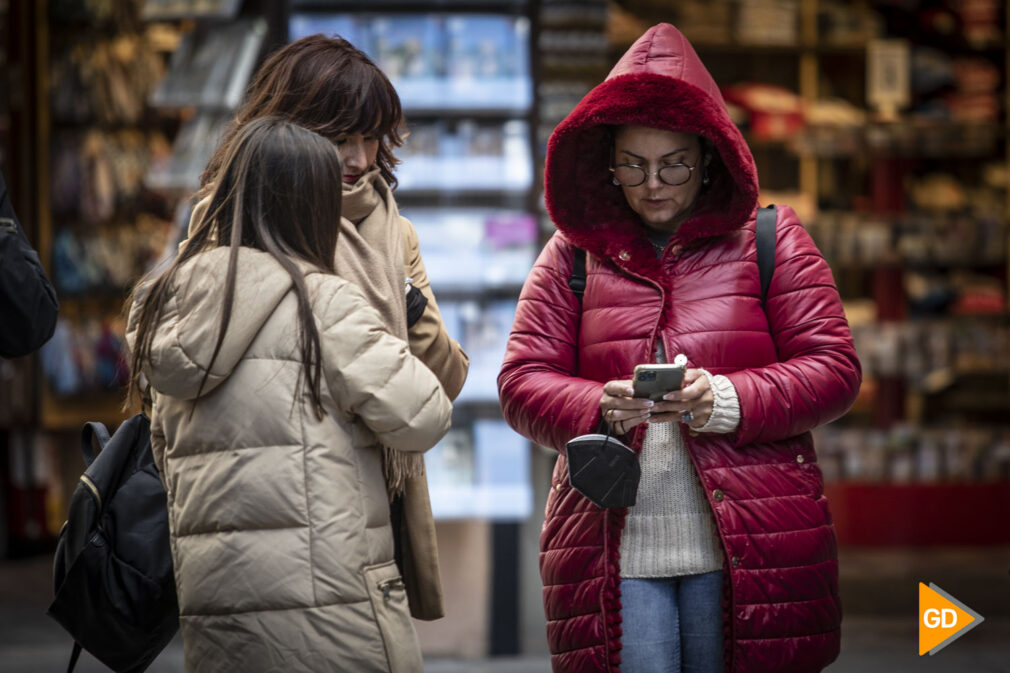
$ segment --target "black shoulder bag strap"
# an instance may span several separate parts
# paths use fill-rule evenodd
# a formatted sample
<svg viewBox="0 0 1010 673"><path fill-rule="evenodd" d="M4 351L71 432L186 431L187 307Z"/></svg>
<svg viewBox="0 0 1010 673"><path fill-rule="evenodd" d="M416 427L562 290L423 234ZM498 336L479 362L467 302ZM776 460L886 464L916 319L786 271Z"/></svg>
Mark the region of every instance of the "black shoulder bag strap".
<svg viewBox="0 0 1010 673"><path fill-rule="evenodd" d="M83 648L80 644L75 641L74 644L70 661L69 660L68 666L67 673L73 673L77 662Z"/></svg>
<svg viewBox="0 0 1010 673"><path fill-rule="evenodd" d="M757 261L761 285L761 302L764 309L766 303L768 292L775 267L776 227L777 219L777 207L773 204L767 207L758 209L756 221L756 237Z"/></svg>
<svg viewBox="0 0 1010 673"><path fill-rule="evenodd" d="M579 306L579 319L581 323L581 313L583 298L587 284L586 273L587 254L585 250L575 247L573 250L573 266L568 283L578 302ZM609 437L611 433L611 428L602 418L598 426L597 432L604 433Z"/></svg>
<svg viewBox="0 0 1010 673"><path fill-rule="evenodd" d="M586 251L580 248L574 248L573 265L571 274L568 283L579 303L581 309L582 300L586 287L586 263L587 255Z"/></svg>

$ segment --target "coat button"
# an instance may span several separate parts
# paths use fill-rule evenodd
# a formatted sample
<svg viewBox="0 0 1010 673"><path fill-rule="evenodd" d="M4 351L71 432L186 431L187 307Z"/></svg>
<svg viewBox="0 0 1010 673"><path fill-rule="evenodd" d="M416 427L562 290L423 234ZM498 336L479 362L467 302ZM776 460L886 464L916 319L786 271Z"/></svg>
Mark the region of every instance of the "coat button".
<svg viewBox="0 0 1010 673"><path fill-rule="evenodd" d="M715 489L712 494L713 498L716 502L722 502L724 499L724 492L720 489Z"/></svg>
<svg viewBox="0 0 1010 673"><path fill-rule="evenodd" d="M623 261L628 261L630 258L630 254L627 250L623 250L619 253L618 257Z"/></svg>
<svg viewBox="0 0 1010 673"><path fill-rule="evenodd" d="M560 491L562 487L562 485L560 482L555 485L555 489L556 491Z"/></svg>
<svg viewBox="0 0 1010 673"><path fill-rule="evenodd" d="M804 456L800 454L796 456L796 462L801 464L805 462L805 460Z"/></svg>
<svg viewBox="0 0 1010 673"><path fill-rule="evenodd" d="M739 557L735 556L734 555L731 559L731 563L734 568L739 568L741 562Z"/></svg>

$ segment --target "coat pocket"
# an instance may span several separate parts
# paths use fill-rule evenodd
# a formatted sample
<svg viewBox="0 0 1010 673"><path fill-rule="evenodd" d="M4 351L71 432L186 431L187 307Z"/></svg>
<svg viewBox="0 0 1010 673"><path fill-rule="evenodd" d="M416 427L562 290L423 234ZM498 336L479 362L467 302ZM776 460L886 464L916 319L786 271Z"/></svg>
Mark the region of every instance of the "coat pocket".
<svg viewBox="0 0 1010 673"><path fill-rule="evenodd" d="M405 586L394 561L364 569L364 575L375 618L383 640L389 666L390 673L419 673L423 671L423 663L417 636L410 614Z"/></svg>

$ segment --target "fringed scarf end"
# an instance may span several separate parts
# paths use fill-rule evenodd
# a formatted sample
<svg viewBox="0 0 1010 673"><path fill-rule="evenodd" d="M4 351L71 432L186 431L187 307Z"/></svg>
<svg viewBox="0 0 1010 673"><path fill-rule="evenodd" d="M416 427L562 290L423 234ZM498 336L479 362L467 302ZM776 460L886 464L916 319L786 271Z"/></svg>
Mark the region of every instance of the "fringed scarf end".
<svg viewBox="0 0 1010 673"><path fill-rule="evenodd" d="M403 495L407 479L424 476L424 463L423 454L403 452L383 446L383 470L386 482L388 496L391 502L396 496Z"/></svg>

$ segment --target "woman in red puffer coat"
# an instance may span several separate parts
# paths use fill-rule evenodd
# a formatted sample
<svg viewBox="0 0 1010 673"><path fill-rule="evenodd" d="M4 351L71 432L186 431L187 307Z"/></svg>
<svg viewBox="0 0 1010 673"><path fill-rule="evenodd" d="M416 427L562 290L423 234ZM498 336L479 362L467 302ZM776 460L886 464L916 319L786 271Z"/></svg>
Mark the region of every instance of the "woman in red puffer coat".
<svg viewBox="0 0 1010 673"><path fill-rule="evenodd" d="M501 404L507 420L520 433L559 452L541 538L540 562L553 671L707 671L806 673L820 670L838 656L840 629L836 541L809 430L843 415L856 396L862 375L831 271L790 207L778 207L774 274L763 306L754 237L758 184L751 152L728 115L717 86L686 39L672 25L659 24L642 36L611 72L556 129L549 143L546 170L546 203L557 228L524 285L499 382ZM640 455L642 477L634 507L601 510L569 484L565 445L574 437L595 431L602 420ZM688 358L684 386L657 402L633 398L630 378L636 364L671 361L678 353ZM583 305L568 286L577 247L588 252Z"/></svg>

